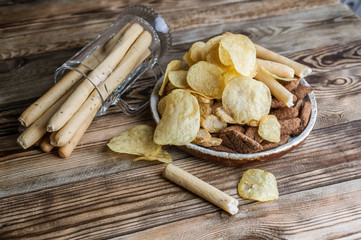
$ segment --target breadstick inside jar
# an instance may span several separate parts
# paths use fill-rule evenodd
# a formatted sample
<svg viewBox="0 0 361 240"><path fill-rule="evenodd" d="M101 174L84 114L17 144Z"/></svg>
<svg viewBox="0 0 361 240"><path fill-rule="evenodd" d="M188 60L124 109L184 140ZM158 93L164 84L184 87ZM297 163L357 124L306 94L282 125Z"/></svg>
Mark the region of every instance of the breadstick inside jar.
<svg viewBox="0 0 361 240"><path fill-rule="evenodd" d="M212 203L217 206L229 213L233 215L238 212L238 200L230 196L216 188L198 178L174 165L168 164L163 171L162 175L169 180L183 187L197 195Z"/></svg>

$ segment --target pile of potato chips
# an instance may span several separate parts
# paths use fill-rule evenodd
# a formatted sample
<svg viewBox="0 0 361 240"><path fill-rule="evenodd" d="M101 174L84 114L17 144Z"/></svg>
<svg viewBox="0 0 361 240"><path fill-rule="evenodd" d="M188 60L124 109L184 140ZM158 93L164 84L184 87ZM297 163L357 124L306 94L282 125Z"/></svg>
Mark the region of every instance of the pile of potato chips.
<svg viewBox="0 0 361 240"><path fill-rule="evenodd" d="M260 46L253 44L249 38L240 34L225 33L210 39L206 42L195 42L181 60L173 60L167 66L162 84L159 91L160 98L157 108L161 118L155 130L144 126L130 130L112 139L108 145L114 151L138 155L137 159L154 160L165 162L171 161L170 155L161 149L161 145L184 145L192 143L218 151L245 153L252 153L271 149L286 143L290 137L298 135L306 127L311 111L311 105L306 103L300 111L303 99L313 88L302 86L298 86L300 81L294 78L294 70L287 65L272 61L258 59ZM277 82L266 82L259 78L263 74ZM281 93L287 93L285 101L277 92L275 87L280 88ZM296 107L290 107L297 101ZM276 81L284 81L283 85Z"/></svg>
<svg viewBox="0 0 361 240"><path fill-rule="evenodd" d="M218 132L231 124L246 124L250 126L258 126L261 121L263 126L267 126L267 130L260 131L260 136L269 141L279 141L276 135L280 132L280 125L267 119L261 120L264 116L268 116L271 105L271 93L268 87L263 83L252 78L257 74L256 51L255 46L249 38L240 34L227 33L212 38L206 42L195 42L183 57L184 63L179 60L173 60L167 66L163 82L159 92L161 98L158 105L158 110L162 117L155 131L154 140L159 145L185 145L192 142L205 147L218 146L222 143L222 139L210 135Z"/></svg>

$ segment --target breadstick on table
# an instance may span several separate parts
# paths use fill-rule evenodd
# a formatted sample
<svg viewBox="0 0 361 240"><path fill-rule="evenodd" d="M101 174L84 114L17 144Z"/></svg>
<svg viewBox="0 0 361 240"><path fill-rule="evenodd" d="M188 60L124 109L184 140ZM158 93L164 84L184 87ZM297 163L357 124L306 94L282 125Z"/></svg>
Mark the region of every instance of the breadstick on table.
<svg viewBox="0 0 361 240"><path fill-rule="evenodd" d="M98 86L101 95L106 98L121 84L136 66L139 60L144 56L144 52L148 51L148 49L152 41L152 36L148 31L144 31L138 38L128 51L126 55L121 62L110 76L103 82ZM50 142L55 146L63 146L68 143L82 123L90 116L94 109L99 109L102 103L97 90L93 90L93 92L79 109L67 123L57 133L53 142Z"/></svg>
<svg viewBox="0 0 361 240"><path fill-rule="evenodd" d="M293 79L294 77L294 70L290 67L286 65L276 62L267 60L257 59L257 64L262 67L266 70L275 75L279 77L289 79Z"/></svg>
<svg viewBox="0 0 361 240"><path fill-rule="evenodd" d="M143 27L137 23L134 23L126 30L124 34L108 56L95 69L89 73L88 77L95 85L99 85L102 82L112 73L114 69L119 63L133 43L143 31ZM81 83L75 90L72 95L68 98L49 121L47 128L47 131L51 132L53 131L57 131L66 124L66 123L81 106L95 88L93 84L87 79L84 79Z"/></svg>
<svg viewBox="0 0 361 240"><path fill-rule="evenodd" d="M58 151L59 156L65 158L69 157L75 148L78 144L84 134L92 122L97 112L97 108L91 115L80 127L70 141L65 145L59 148ZM136 65L137 66L143 62L150 54L150 50L147 49L143 56L138 62Z"/></svg>
<svg viewBox="0 0 361 240"><path fill-rule="evenodd" d="M28 127L35 121L48 109L62 96L81 79L83 75L75 71L70 71L60 80L51 88L43 95L25 110L18 119L22 125ZM103 61L115 44L120 35L121 35L128 26L128 24L103 46L96 50L77 67L78 70L86 74L90 69L94 69L99 63Z"/></svg>
<svg viewBox="0 0 361 240"><path fill-rule="evenodd" d="M288 107L292 107L294 105L293 102L293 94L290 92L276 80L270 75L264 71L262 67L261 67L255 77L255 79L260 81L266 84L270 90L273 96L284 104Z"/></svg>
<svg viewBox="0 0 361 240"><path fill-rule="evenodd" d="M172 164L167 164L162 173L163 176L169 180L179 185L201 197L219 207L229 213L233 215L238 212L238 200L230 196L216 188L196 177L187 172Z"/></svg>
<svg viewBox="0 0 361 240"><path fill-rule="evenodd" d="M292 68L297 76L301 77L305 77L311 73L312 69L306 66L288 58L278 54L259 45L255 44L257 58L261 58L261 59L273 61L284 64Z"/></svg>

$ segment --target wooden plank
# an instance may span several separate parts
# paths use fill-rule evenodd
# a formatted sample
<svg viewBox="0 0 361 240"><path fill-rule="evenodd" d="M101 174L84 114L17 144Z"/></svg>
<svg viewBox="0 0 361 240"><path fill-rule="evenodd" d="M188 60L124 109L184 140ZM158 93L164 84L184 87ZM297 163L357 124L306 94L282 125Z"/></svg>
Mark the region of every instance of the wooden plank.
<svg viewBox="0 0 361 240"><path fill-rule="evenodd" d="M148 163L132 163L128 157L104 150L104 143L81 146L83 149L67 160L57 159L42 155L4 160L0 161L0 171L7 170L7 175L0 178L0 189L3 189L0 204L2 218L0 222L2 237L15 238L23 237L32 238L60 237L65 236L72 238L83 237L112 237L131 233L178 221L216 212L222 216L221 210L209 203L167 181L159 175L164 165ZM300 201L308 201L303 192L314 188L316 193L319 187L346 182L358 179L361 168L360 159L361 136L359 134L361 120L346 124L315 130L303 144L284 157L264 162L257 161L238 168L225 167L191 157L177 155L178 150L171 149L171 153L176 159L175 164L240 200L241 209L248 206L259 205L239 198L236 191L237 184L245 169L258 168L273 172L278 180L281 199L285 199L291 193L299 193ZM289 214L289 209L285 208L284 214ZM323 204L328 196L321 194L324 198ZM344 204L344 200L334 204Z"/></svg>
<svg viewBox="0 0 361 240"><path fill-rule="evenodd" d="M229 32L245 34L250 37L252 41L279 53L283 54L333 45L340 45L349 43L360 39L361 33L353 31L361 27L361 21L346 5L337 5L337 6L321 8L321 9L308 10L298 13L292 13L279 16L275 16L222 24L184 31L178 31L174 33L174 45L188 43L190 44L195 41L206 41L211 37L229 31ZM328 36L321 41L319 41L319 36ZM188 46L183 46L183 48L188 48Z"/></svg>
<svg viewBox="0 0 361 240"><path fill-rule="evenodd" d="M361 216L360 218L361 209L359 187L361 180L357 179L352 181L282 196L276 201L265 203L253 203L248 205L242 206L239 213L233 217L222 212L209 214L167 224L144 231L124 236L127 239L143 239L147 238L168 239L170 235L174 239L216 239L220 238L225 239L357 239L361 237Z"/></svg>
<svg viewBox="0 0 361 240"><path fill-rule="evenodd" d="M34 18L37 16L25 14L24 20L20 17L20 24L9 23L7 26L6 15L0 22L5 22L0 30L0 44L2 48L0 52L0 59L12 58L37 54L51 51L75 48L83 46L106 28L116 17L124 6L111 6L104 6L105 10L101 8L94 9L91 4L87 3L87 7L79 13L67 13L61 8L68 9L74 8L73 3L59 4L47 14L49 7L48 5L40 2L40 15L44 15L44 18ZM164 1L163 6L164 12L161 12L164 17L173 31L198 28L204 26L214 25L224 23L235 22L262 17L279 15L285 12L292 13L303 11L307 9L313 9L338 4L337 0L317 1L305 0L296 2L291 0L283 1L273 0L271 1L240 1L227 3L200 4L193 7L189 0L187 9L187 3L184 9L181 3L174 5L174 1ZM14 10L9 10L9 15L16 16L21 16L21 13L27 10L23 4ZM168 13L168 9L174 9L174 7L179 10L172 10ZM55 12L64 13L59 16ZM52 14L55 14L55 18L51 18ZM107 12L107 8L113 9ZM218 4L223 4L220 8ZM211 14L212 18L208 18Z"/></svg>

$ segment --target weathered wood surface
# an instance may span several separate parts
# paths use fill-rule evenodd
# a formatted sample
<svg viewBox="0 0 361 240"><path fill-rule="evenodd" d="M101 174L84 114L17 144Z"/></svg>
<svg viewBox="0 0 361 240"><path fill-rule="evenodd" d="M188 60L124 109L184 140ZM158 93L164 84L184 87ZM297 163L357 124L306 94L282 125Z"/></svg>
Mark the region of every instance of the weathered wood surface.
<svg viewBox="0 0 361 240"><path fill-rule="evenodd" d="M148 5L161 12L173 30L173 48L162 61L162 67L171 59L180 59L192 42L206 39L225 31L247 34L256 42L312 67L314 73L306 79L314 87L319 110L316 126L305 142L283 157L265 162L253 162L237 168L221 166L191 156L174 147L168 147L175 164L240 200L240 213L231 216L204 200L164 179L159 174L165 165L146 162L132 162L130 156L111 152L106 146L108 139L124 130L141 123L154 124L149 109L136 116L127 116L113 107L103 116L95 119L70 158L60 159L55 152L44 154L36 146L24 151L16 145L18 123L17 118L24 109L51 86L55 69L74 54L78 49L110 23L126 5L142 1L78 1L0 1L0 75L0 239L42 239L49 238L82 239L118 238L141 239L355 239L361 238L361 173L361 42L361 21L345 6L335 1L166 1L153 1ZM244 171L251 168L260 168L274 173L278 181L280 196L278 200L266 203L258 203L241 199L235 189ZM136 85L129 97L138 97L141 88L151 90L153 82Z"/></svg>

